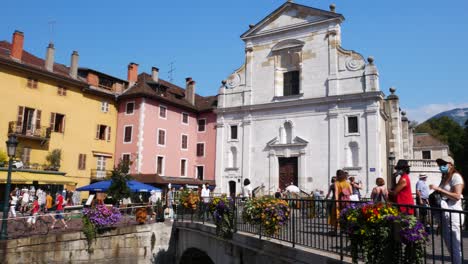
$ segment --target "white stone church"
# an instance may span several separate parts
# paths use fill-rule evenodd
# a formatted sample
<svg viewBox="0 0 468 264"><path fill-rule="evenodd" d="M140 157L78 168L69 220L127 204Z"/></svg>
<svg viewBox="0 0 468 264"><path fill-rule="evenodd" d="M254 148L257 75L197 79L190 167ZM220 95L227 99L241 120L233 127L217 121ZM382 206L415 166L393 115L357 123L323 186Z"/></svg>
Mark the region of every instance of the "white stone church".
<svg viewBox="0 0 468 264"><path fill-rule="evenodd" d="M253 187L264 186L266 192L272 193L293 183L306 192L318 189L326 191L337 169L345 169L364 184L363 195L371 191L377 177L387 178L387 160L390 152L395 152L396 158L411 157L410 132L407 119L400 110L398 98L394 93L386 98L379 86L379 74L372 58L365 59L361 54L341 47L341 24L344 20L343 15L336 13L334 5L330 6L330 11L321 10L288 1L243 34L241 38L245 43L245 63L224 81L218 96L217 123L216 176L217 192L228 193L240 193L244 179L249 178Z"/></svg>

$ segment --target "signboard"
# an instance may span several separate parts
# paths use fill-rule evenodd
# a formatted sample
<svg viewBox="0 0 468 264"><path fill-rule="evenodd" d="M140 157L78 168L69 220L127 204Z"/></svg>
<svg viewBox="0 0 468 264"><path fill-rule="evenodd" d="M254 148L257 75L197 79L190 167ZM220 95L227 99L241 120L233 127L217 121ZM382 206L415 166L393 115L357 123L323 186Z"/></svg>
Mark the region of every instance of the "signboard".
<svg viewBox="0 0 468 264"><path fill-rule="evenodd" d="M93 200L95 195L94 194L92 194L90 195L89 196L87 200L86 203L87 206L90 206Z"/></svg>
<svg viewBox="0 0 468 264"><path fill-rule="evenodd" d="M370 168L370 172L375 172L377 170L374 168Z"/></svg>

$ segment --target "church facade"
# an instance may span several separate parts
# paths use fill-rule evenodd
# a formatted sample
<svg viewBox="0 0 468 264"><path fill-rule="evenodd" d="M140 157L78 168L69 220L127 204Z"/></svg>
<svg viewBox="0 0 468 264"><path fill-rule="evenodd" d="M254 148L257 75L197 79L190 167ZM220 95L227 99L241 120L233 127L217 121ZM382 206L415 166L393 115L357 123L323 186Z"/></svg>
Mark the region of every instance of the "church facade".
<svg viewBox="0 0 468 264"><path fill-rule="evenodd" d="M403 124L397 96L393 94L386 99L379 86L379 73L372 57L365 59L361 54L341 47L341 27L344 17L336 12L334 5L330 6L330 11L321 10L288 1L243 34L241 38L245 43L245 63L224 81L218 93L216 140L216 183L218 192L236 194L241 191L243 179L249 179L255 187L263 186L265 193L274 193L278 187L282 189L292 183L307 193L317 189L326 190L337 169L344 169L363 183L363 194L371 191L377 177L387 178L387 163L389 152L396 154L397 159L404 156Z"/></svg>

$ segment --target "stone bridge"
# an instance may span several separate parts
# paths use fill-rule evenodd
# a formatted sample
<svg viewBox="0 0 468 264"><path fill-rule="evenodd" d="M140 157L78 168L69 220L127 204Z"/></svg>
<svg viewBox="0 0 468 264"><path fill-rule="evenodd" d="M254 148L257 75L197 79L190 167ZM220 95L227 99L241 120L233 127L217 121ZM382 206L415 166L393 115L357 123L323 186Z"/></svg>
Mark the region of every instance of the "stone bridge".
<svg viewBox="0 0 468 264"><path fill-rule="evenodd" d="M252 235L240 232L234 234L233 239L227 240L216 236L216 227L199 223L178 222L172 223L158 223L136 226L122 227L100 235L91 246L92 250L88 250L88 244L82 232L73 232L43 236L28 237L0 242L0 263L10 264L15 263L110 263L114 264L125 263L131 263L194 264L198 263L207 264L231 264L266 263L271 264L294 263L340 263L339 256L320 251L299 247L293 248L290 243L281 243L280 241L259 239ZM345 262L350 262L348 258Z"/></svg>
<svg viewBox="0 0 468 264"><path fill-rule="evenodd" d="M290 243L285 243L275 240L261 240L257 237L252 235L240 232L235 233L231 241L216 236L216 230L214 226L210 226L199 223L176 222L174 237L176 241L175 246L175 261L172 263L189 264L201 263L230 264L246 264L250 263L259 264L314 263L320 264L345 263L351 263L350 258L341 263L339 256L321 251L300 247L292 247Z"/></svg>

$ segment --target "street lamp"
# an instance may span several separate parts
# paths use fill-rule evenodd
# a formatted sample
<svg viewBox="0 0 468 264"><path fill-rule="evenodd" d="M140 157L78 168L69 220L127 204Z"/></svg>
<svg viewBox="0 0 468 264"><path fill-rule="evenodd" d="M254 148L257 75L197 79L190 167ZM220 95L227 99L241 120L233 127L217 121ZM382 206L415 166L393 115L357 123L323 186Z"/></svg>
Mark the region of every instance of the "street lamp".
<svg viewBox="0 0 468 264"><path fill-rule="evenodd" d="M9 157L8 170L7 179L5 189L3 209L2 222L2 228L0 236L0 240L6 240L7 238L7 225L8 211L9 197L11 185L11 175L12 169L13 159L15 156L18 143L16 136L12 135L11 134L6 142L7 148L7 153Z"/></svg>

